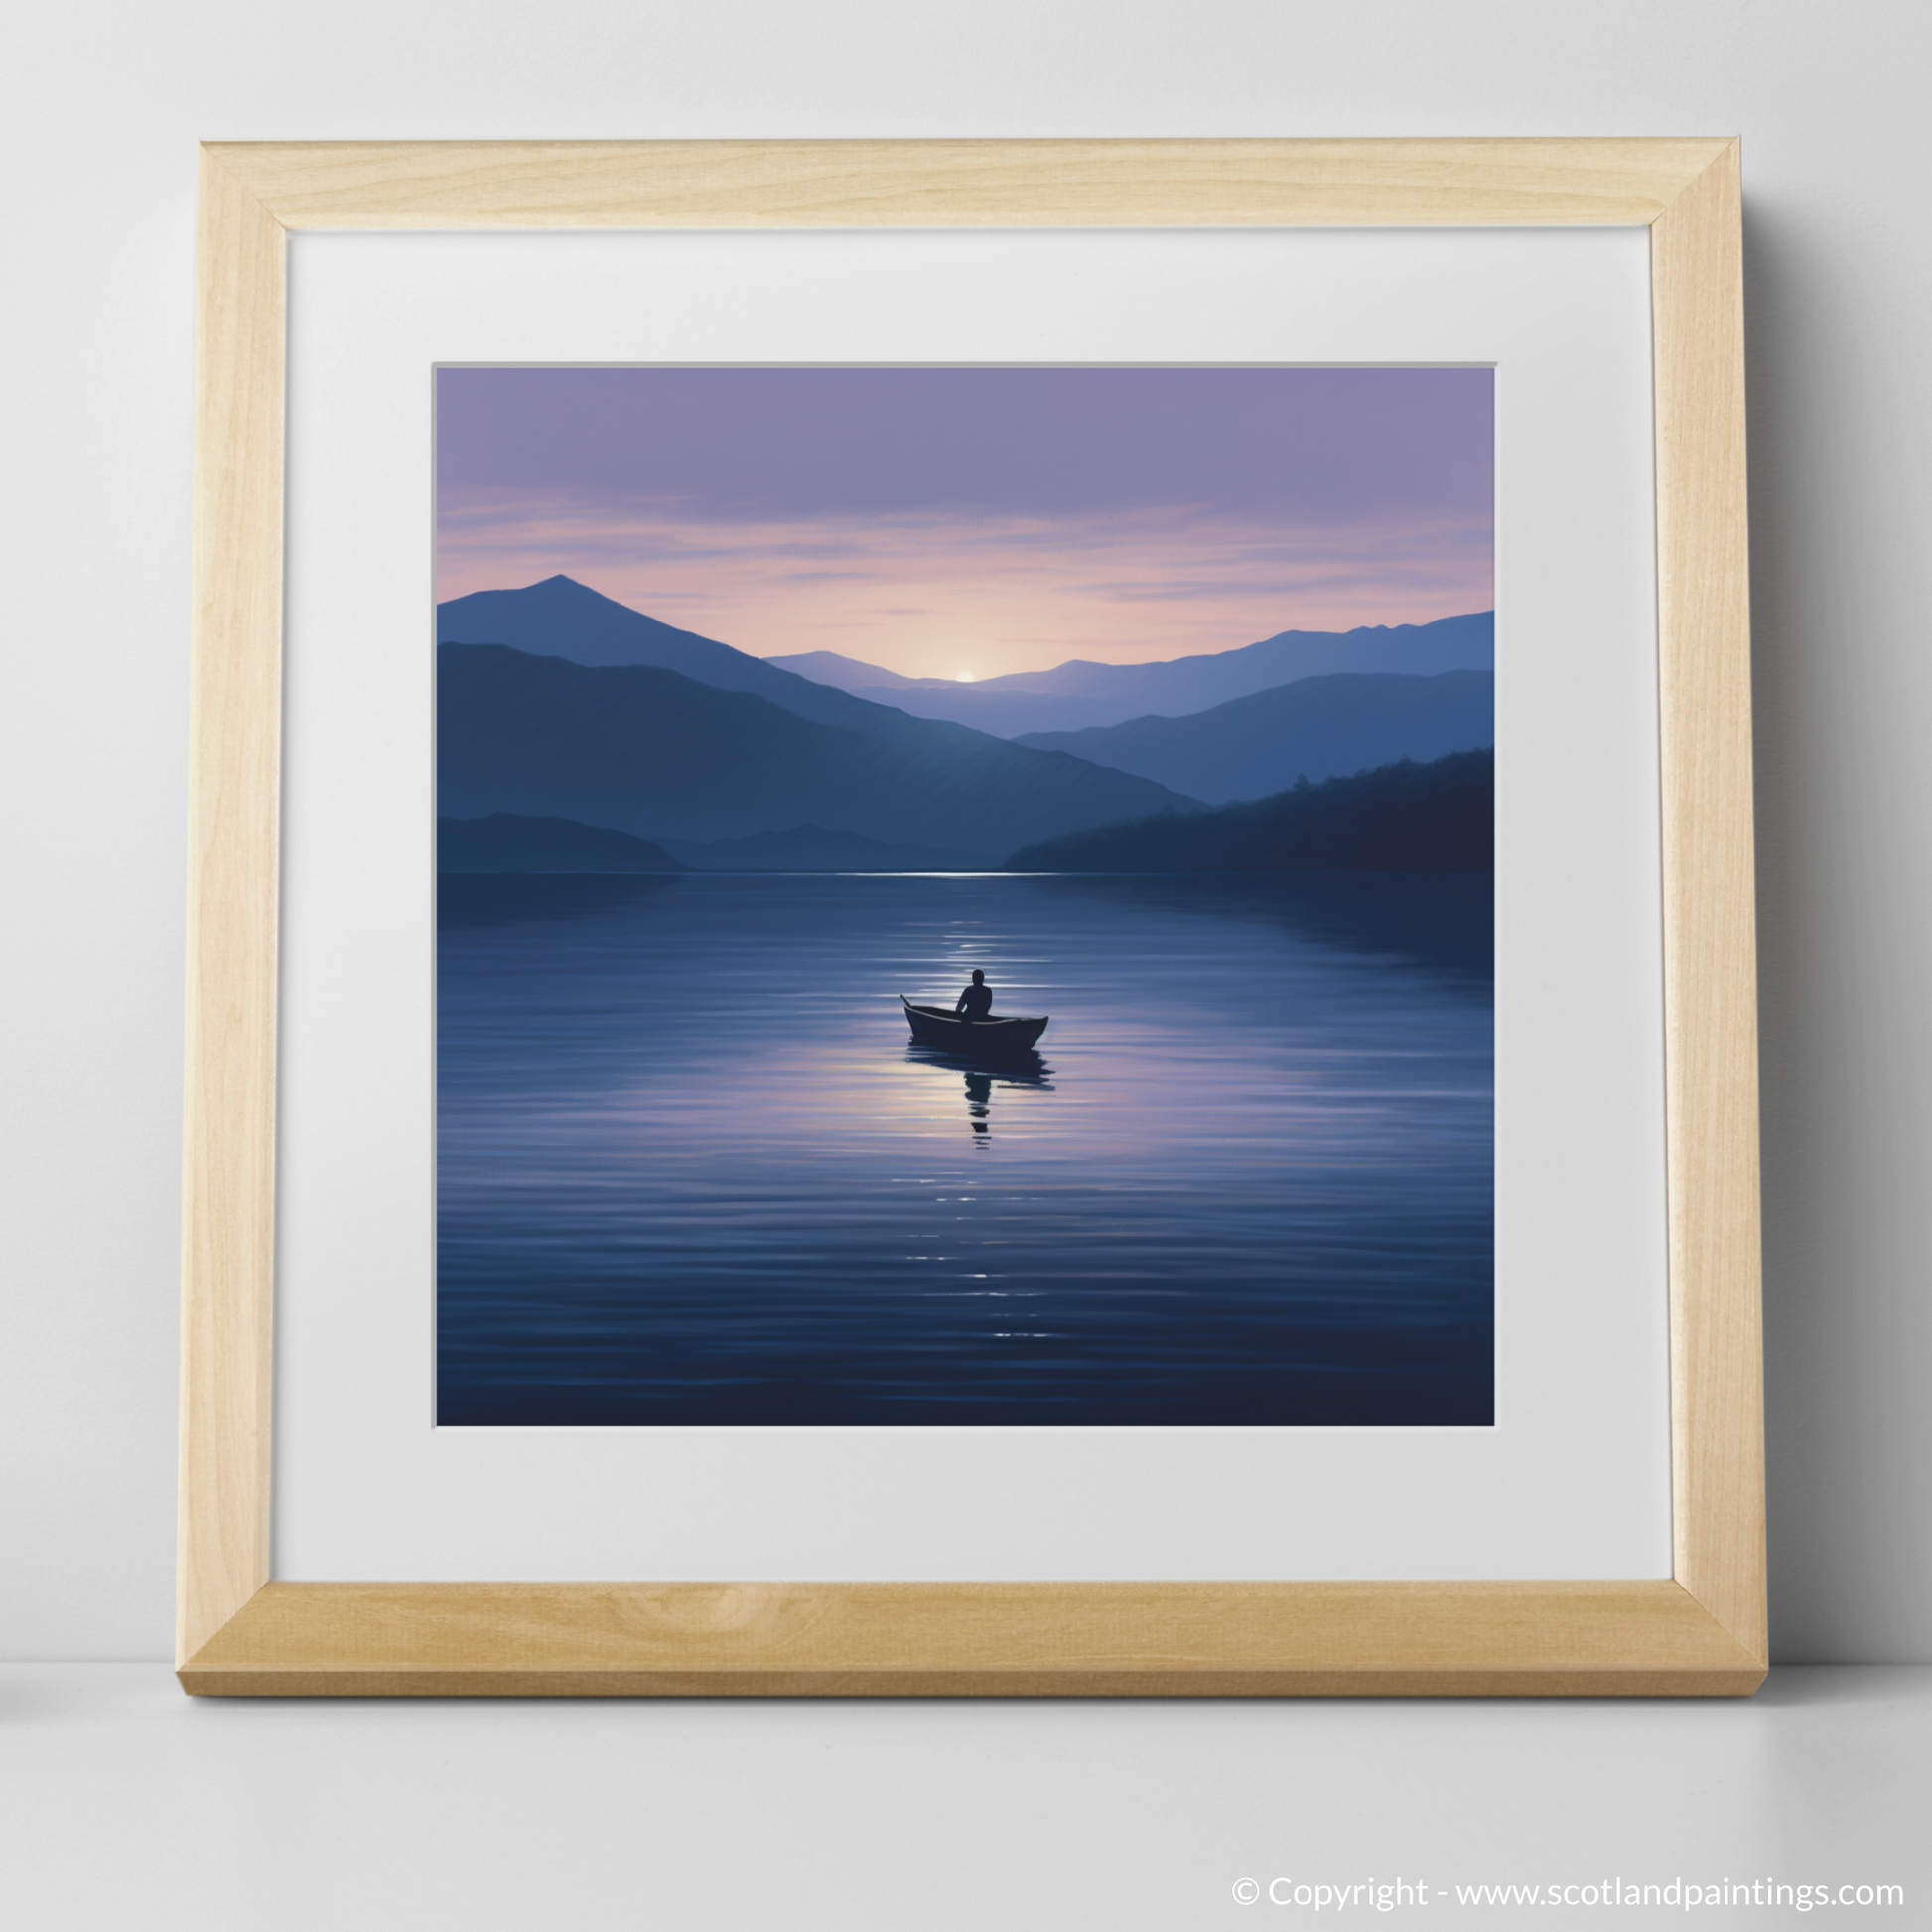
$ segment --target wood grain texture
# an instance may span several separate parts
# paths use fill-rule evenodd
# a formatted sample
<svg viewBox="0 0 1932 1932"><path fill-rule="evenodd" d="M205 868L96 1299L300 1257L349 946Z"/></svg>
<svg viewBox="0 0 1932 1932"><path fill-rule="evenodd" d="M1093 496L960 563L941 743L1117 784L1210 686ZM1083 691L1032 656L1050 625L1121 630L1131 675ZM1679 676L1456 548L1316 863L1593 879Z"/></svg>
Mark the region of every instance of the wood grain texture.
<svg viewBox="0 0 1932 1932"><path fill-rule="evenodd" d="M1661 692L1675 1575L1755 1656L1767 1655L1764 1557L1752 789L1739 156L1733 143L1689 186L1652 228Z"/></svg>
<svg viewBox="0 0 1932 1932"><path fill-rule="evenodd" d="M1536 139L1466 140L940 141L286 143L219 144L212 152L289 228L809 227L1358 225L1649 223L1725 145L1719 139Z"/></svg>
<svg viewBox="0 0 1932 1932"><path fill-rule="evenodd" d="M508 1695L1041 1695L1747 1694L1763 1668L1676 1584L1285 1584L403 1585L272 1584L181 1673L189 1690L223 1695L383 1695L488 1691Z"/></svg>
<svg viewBox="0 0 1932 1932"><path fill-rule="evenodd" d="M234 1615L268 1578L274 1144L284 354L284 234L258 202L204 153L200 187L197 342L180 1472L178 1527L178 1646L187 1657Z"/></svg>
<svg viewBox="0 0 1932 1932"><path fill-rule="evenodd" d="M201 227L180 1594L180 1681L197 1694L808 1695L1747 1694L1765 1674L1749 733L1736 146L1722 140L1320 142L225 144L204 151ZM1653 223L1665 888L1675 1582L1555 1584L552 1585L268 1584L284 228L1330 224Z"/></svg>

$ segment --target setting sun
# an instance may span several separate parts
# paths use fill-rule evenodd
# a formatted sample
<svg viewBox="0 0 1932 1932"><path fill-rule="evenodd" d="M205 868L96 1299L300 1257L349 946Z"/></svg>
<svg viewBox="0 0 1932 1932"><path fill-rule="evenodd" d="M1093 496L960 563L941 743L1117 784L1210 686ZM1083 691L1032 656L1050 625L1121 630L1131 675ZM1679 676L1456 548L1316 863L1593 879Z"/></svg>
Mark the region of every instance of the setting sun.
<svg viewBox="0 0 1932 1932"><path fill-rule="evenodd" d="M956 674L956 681L964 683L975 681L972 672L963 671Z"/></svg>

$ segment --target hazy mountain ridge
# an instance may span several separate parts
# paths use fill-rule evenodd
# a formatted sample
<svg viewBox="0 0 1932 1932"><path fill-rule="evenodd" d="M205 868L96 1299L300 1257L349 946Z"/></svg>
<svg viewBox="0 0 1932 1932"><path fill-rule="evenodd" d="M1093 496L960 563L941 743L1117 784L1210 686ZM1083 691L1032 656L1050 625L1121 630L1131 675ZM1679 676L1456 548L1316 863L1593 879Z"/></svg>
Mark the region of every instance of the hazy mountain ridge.
<svg viewBox="0 0 1932 1932"><path fill-rule="evenodd" d="M966 684L939 679L907 680L828 651L767 659L774 666L812 665L825 680L856 696L916 716L949 719L1004 738L1112 725L1151 715L1178 718L1307 677L1344 672L1380 672L1428 676L1451 669L1494 670L1494 613L1483 612L1450 617L1420 625L1363 626L1341 633L1291 630L1233 650L1141 664L1111 665L1076 659L1042 672L1014 673Z"/></svg>
<svg viewBox="0 0 1932 1932"><path fill-rule="evenodd" d="M984 870L984 862L965 852L866 838L858 834L805 825L740 839L710 842L670 841L668 848L691 869L709 871L847 871L894 872Z"/></svg>
<svg viewBox="0 0 1932 1932"><path fill-rule="evenodd" d="M1215 805L1284 791L1301 775L1315 781L1409 759L1421 761L1493 743L1494 683L1492 672L1454 670L1424 677L1382 672L1321 674L1253 694L1182 718L1147 717L1073 733L1024 734L1013 742L1068 752L1091 762L1140 775Z"/></svg>
<svg viewBox="0 0 1932 1932"><path fill-rule="evenodd" d="M861 687L897 690L944 685L945 680L913 678L828 650L770 656L761 661L815 682L854 693Z"/></svg>
<svg viewBox="0 0 1932 1932"><path fill-rule="evenodd" d="M1031 845L1012 854L1006 869L1027 872L1494 872L1493 750L1454 752L1426 764L1405 761L1185 818L1149 819Z"/></svg>
<svg viewBox="0 0 1932 1932"><path fill-rule="evenodd" d="M521 873L680 873L688 868L654 843L620 831L556 817L534 817L502 812L475 819L438 818L437 865L438 874Z"/></svg>
<svg viewBox="0 0 1932 1932"><path fill-rule="evenodd" d="M934 847L990 864L1023 843L1151 813L1198 811L1199 803L1133 775L1092 765L1068 755L1020 747L953 725L900 718L891 730L852 730L814 722L752 693L723 690L668 669L638 665L592 667L496 645L444 644L439 650L439 813L464 820L499 813L564 818L652 840L724 841L812 825L888 843Z"/></svg>
<svg viewBox="0 0 1932 1932"><path fill-rule="evenodd" d="M890 872L983 870L985 864L961 852L884 842L806 825L735 840L709 842L671 841L677 850L629 834L555 817L534 817L502 812L476 819L438 818L438 874L680 874L693 871L857 871Z"/></svg>

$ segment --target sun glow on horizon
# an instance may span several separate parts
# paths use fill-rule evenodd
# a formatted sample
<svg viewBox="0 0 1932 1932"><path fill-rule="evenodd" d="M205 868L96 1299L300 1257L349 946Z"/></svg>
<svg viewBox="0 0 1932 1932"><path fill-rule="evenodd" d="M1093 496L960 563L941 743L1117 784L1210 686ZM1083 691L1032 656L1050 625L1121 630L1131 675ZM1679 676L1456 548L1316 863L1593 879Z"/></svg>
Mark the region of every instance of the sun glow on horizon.
<svg viewBox="0 0 1932 1932"><path fill-rule="evenodd" d="M1492 606L1494 378L1488 367L650 367L587 365L443 367L437 375L438 601L564 574L644 615L755 656L840 656L897 677L974 684L1077 661L1119 666L1224 653L1290 629L1344 632L1360 625L1418 623Z"/></svg>

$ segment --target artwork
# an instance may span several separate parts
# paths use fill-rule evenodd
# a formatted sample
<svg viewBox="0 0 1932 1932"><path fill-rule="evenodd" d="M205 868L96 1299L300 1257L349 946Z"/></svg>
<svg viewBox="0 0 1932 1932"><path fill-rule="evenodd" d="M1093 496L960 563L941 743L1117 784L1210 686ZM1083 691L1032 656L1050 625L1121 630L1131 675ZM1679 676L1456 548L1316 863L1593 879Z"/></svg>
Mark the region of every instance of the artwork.
<svg viewBox="0 0 1932 1932"><path fill-rule="evenodd" d="M1765 1637L1749 677L1739 152L1734 139L1540 137L1519 140L558 143L208 143L200 152L185 1155L178 1678L192 1696L1747 1695L1764 1679ZM1615 412L1654 457L1657 713L1592 716L1589 731L1606 757L1657 761L1666 1142L1671 1515L1670 1576L1564 1572L1502 1581L1413 1581L1360 1481L1339 1464L1321 1497L1362 1522L1374 1581L1206 1575L1160 1524L1137 1577L971 1581L957 1564L904 1572L899 1522L867 1524L883 1557L840 1582L811 1561L667 1576L646 1542L637 1576L557 1583L534 1526L514 1522L496 1579L371 1583L380 1563L299 1581L275 1575L271 1539L287 1521L276 1396L281 1368L314 1352L292 1323L274 1324L277 1250L314 1249L313 1233L275 1225L278 1112L305 1135L319 1110L278 1084L277 922L304 887L278 855L285 504L289 364L316 360L286 327L290 230L454 232L486 249L531 231L775 228L807 259L835 250L854 219L878 227L1135 229L1158 255L1164 228L1410 228L1427 251L1457 230L1639 227L1648 235L1654 374L1644 403ZM717 1460L797 1444L796 1437L566 1438L597 1465L557 1494L603 1511L617 1455L672 1453L683 1501L729 1520L734 1493ZM1106 1509L1173 1515L1175 1432L1110 1429L1093 1443ZM1208 1445L1247 1507L1272 1512L1287 1500L1271 1466L1294 1425L1219 1431ZM1003 1460L1008 1431L908 1437L896 1429L846 1443L853 1454ZM1468 1522L1488 1528L1583 1503L1560 1474L1525 1497L1482 1483L1467 1498ZM1558 639L1512 622L1505 681L1533 662L1572 703L1577 662ZM372 1417L409 1400L407 1365L343 1358L344 1380ZM1040 1039L1060 1099L1070 1094L1071 1008L1060 1005ZM502 1463L485 1455L455 1498L468 1511L499 1507ZM1636 1383L1568 1357L1555 1380L1614 1398ZM498 1306L499 1389L517 1380L514 1295ZM1562 503L1587 451L1520 483ZM571 569L561 560L460 589L525 587ZM560 345L579 324L566 290L543 288ZM439 1573L426 1521L419 1560L397 1559L389 1573ZM533 1147L532 1124L504 1110L503 1147ZM367 856L336 826L324 840L350 870ZM351 1187L333 1204L353 1225L372 1203ZM1371 444L1327 444L1338 477ZM913 242L906 286L936 300ZM566 1383L528 1352L522 1383ZM1600 1005L1571 1002L1574 1032L1593 1029ZM1648 997L1649 972L1611 993L1619 1005ZM1558 1236L1587 1245L1590 1223L1563 1217ZM413 758L406 729L378 757ZM334 781L352 789L365 768L349 759ZM1299 602L1274 622L1317 622ZM1367 1431L1335 1446L1376 1453Z"/></svg>
<svg viewBox="0 0 1932 1932"><path fill-rule="evenodd" d="M1488 1425L1492 1420L1493 388L1487 368L462 367L438 370L438 1421L440 1425Z"/></svg>

